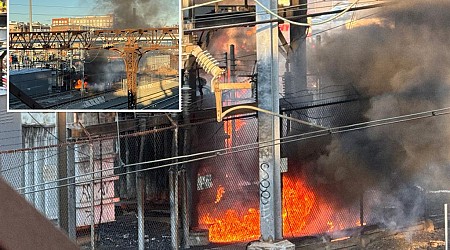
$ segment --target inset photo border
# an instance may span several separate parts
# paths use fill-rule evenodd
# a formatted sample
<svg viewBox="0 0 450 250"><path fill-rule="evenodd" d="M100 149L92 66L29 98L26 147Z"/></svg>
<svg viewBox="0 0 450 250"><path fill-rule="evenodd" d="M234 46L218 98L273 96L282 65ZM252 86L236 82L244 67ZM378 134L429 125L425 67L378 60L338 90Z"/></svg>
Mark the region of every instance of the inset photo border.
<svg viewBox="0 0 450 250"><path fill-rule="evenodd" d="M30 9L29 0L19 0L10 4L11 14L8 21L8 53L7 68L9 73L7 78L8 112L181 112L181 79L180 75L181 55L181 38L180 31L181 15L172 15L180 12L181 4L179 0L160 1L115 0L77 1L65 1L52 4L33 2Z"/></svg>

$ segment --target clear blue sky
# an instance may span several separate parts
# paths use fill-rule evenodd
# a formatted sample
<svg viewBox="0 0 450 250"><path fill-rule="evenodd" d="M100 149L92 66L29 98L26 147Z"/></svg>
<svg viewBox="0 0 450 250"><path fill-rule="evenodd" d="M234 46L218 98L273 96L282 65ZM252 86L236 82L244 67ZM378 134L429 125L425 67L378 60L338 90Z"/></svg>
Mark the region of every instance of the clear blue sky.
<svg viewBox="0 0 450 250"><path fill-rule="evenodd" d="M65 0L32 0L33 10L33 22L38 21L42 23L49 24L51 23L51 19L57 17L70 17L92 15L100 15L110 13L112 13L112 11L102 8L93 0L71 0L73 1ZM29 21L29 0L9 0L9 7L10 21Z"/></svg>

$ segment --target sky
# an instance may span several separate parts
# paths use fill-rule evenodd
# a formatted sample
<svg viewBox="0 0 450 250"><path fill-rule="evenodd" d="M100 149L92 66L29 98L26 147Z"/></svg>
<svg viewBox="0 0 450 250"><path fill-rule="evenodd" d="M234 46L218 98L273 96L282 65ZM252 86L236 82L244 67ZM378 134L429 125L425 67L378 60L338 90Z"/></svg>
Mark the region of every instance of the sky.
<svg viewBox="0 0 450 250"><path fill-rule="evenodd" d="M111 13L123 7L119 5L136 2L144 5L137 8L141 11L158 8L161 15L164 15L159 19L163 19L165 24L169 25L178 24L178 15L173 15L173 11L169 12L167 6L177 6L177 0L110 0L44 0L32 0L33 10L33 22L39 22L45 24L50 24L52 18L63 17L72 17L92 15L102 15ZM9 1L9 11L10 21L20 21L29 22L29 0L15 0L13 1ZM121 4L113 4L117 2ZM145 18L145 13L142 13Z"/></svg>
<svg viewBox="0 0 450 250"><path fill-rule="evenodd" d="M64 0L57 1L53 0L33 0L33 22L37 21L46 24L50 24L52 18L61 17L70 17L92 15L98 15L107 14L108 10L100 7L95 1L89 0L76 0L72 1ZM29 0L16 0L10 1L9 6L10 21L29 21Z"/></svg>

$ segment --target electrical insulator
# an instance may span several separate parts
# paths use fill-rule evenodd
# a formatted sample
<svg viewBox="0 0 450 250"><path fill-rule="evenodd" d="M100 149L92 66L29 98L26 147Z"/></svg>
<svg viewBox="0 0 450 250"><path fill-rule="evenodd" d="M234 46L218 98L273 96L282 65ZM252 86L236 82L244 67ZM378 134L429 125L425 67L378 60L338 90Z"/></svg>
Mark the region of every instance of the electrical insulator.
<svg viewBox="0 0 450 250"><path fill-rule="evenodd" d="M192 51L192 55L196 57L196 60L199 64L207 73L211 74L216 78L220 76L225 71L218 66L218 62L214 59L210 53L206 51L203 51L200 47L196 46Z"/></svg>
<svg viewBox="0 0 450 250"><path fill-rule="evenodd" d="M184 113L185 113L189 110L191 102L191 97L190 92L191 88L184 86L181 88L182 92L182 109Z"/></svg>

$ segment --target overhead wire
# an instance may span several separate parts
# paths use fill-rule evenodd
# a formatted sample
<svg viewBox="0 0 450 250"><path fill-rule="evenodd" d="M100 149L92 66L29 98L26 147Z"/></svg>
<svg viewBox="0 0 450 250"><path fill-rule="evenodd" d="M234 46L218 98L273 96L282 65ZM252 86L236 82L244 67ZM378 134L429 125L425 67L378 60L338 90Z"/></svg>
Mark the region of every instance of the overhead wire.
<svg viewBox="0 0 450 250"><path fill-rule="evenodd" d="M47 133L51 135L53 137L60 143L64 143L60 138L52 133L47 127L42 125L32 114L33 113L28 112L28 113L34 121L47 131ZM79 153L85 156L91 156L88 154L75 149L75 147L73 147L73 149L74 151ZM111 163L115 163L113 162L108 162ZM68 151L68 150L69 149L65 150Z"/></svg>
<svg viewBox="0 0 450 250"><path fill-rule="evenodd" d="M213 23L215 22L229 20L234 18L238 18L253 17L256 15L266 14L268 12L264 10L257 12L256 11L250 12L227 13L227 16L213 16L197 17L193 19L186 20L196 23L200 23L204 22ZM321 9L333 7L334 6L322 6L318 7L300 8L299 7L307 4L302 4L298 5L289 6L282 8L278 8L277 11L284 11L285 13L288 11L310 11L316 9ZM349 10L343 11L335 15L341 15L339 16L332 17L332 20L328 20L322 21L325 23L336 19L345 14ZM373 0L375 1L364 2L364 4L373 3L380 3L380 1ZM296 16L290 16L289 18L305 17L305 15L298 15ZM321 22L313 24L315 25L324 24ZM310 26L310 24L305 24L305 26ZM321 0L317 2L322 2ZM350 7L349 11L352 8ZM310 4L312 3L307 3ZM279 16L281 15L276 15Z"/></svg>
<svg viewBox="0 0 450 250"><path fill-rule="evenodd" d="M359 2L359 0L356 0L338 14L323 21L322 21L315 23L302 23L294 21L292 21L286 18L280 16L262 4L257 0L254 0L256 4L257 4L262 8L268 12L270 14L290 24L300 26L304 26L308 27L311 26L324 24L332 21L342 16L343 15Z"/></svg>
<svg viewBox="0 0 450 250"><path fill-rule="evenodd" d="M227 20L237 17L252 17L256 15L260 15L268 13L264 10L258 12L257 11L241 12L236 13L230 12L229 14L228 12L226 16L211 16L197 17L193 19L185 20L187 21L191 21L196 23L207 22L211 22ZM285 13L288 11L308 11L319 9L324 9L332 7L332 2L330 6L311 7L305 8L298 8L300 7L313 4L316 3L322 3L325 1L316 1L314 2L288 6L279 8L278 7L277 11L285 11ZM372 1L368 1L363 3L366 4L375 2L378 3L381 1L374 0ZM291 18L300 17L305 15L300 15L298 16L291 16Z"/></svg>
<svg viewBox="0 0 450 250"><path fill-rule="evenodd" d="M186 155L135 163L127 164L102 171L109 171L120 168L171 161L176 161L174 162L165 164L158 166L150 167L143 169L125 172L117 175L121 175L141 172L150 170L163 168L180 164L188 163L211 158L219 156L231 154L277 145L320 137L328 135L344 133L381 126L417 120L450 114L450 107L446 107L444 108L436 109L420 112L369 121L322 129L310 132L303 133L296 135L287 136L261 142L250 143L233 147L207 151ZM100 171L94 171L88 173L33 185L19 188L17 190L19 191L48 184L99 173ZM64 185L26 192L27 193L33 193L61 187L64 187ZM87 181L82 181L74 184L88 183L93 180L89 180ZM183 161L177 161L181 159Z"/></svg>

